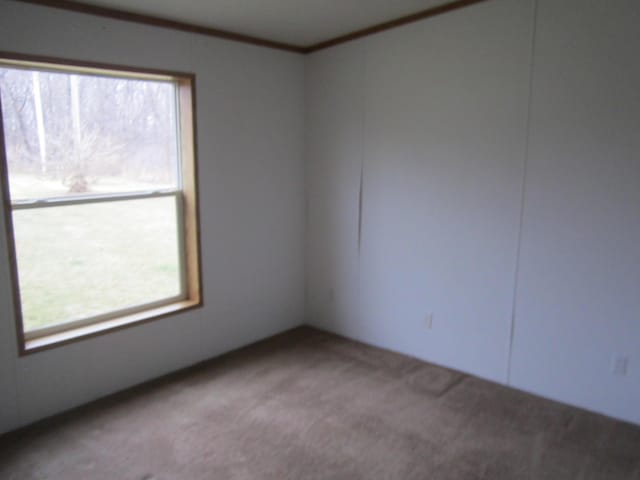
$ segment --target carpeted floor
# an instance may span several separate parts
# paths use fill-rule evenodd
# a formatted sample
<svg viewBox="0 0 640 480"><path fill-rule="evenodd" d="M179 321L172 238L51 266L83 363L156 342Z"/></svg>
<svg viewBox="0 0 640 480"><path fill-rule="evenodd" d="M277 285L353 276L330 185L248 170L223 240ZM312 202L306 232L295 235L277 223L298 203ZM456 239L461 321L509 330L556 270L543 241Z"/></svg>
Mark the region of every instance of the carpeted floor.
<svg viewBox="0 0 640 480"><path fill-rule="evenodd" d="M295 479L502 480L507 479L564 480L640 480L640 428L542 399L406 357L370 347L304 327L235 352L198 367L106 399L0 438L0 477L4 479L119 480L218 479Z"/></svg>

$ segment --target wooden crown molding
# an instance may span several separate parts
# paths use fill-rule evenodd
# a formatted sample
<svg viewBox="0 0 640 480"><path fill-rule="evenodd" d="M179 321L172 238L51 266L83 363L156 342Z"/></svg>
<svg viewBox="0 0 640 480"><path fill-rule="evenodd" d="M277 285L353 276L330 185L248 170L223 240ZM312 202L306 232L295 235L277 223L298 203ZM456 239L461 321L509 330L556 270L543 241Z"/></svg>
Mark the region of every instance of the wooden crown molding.
<svg viewBox="0 0 640 480"><path fill-rule="evenodd" d="M489 0L458 0L424 10L386 22L362 29L308 46L302 46L270 40L219 29L192 24L151 15L133 13L118 9L96 6L73 0L13 0L18 2L33 4L71 11L97 16L193 33L281 50L303 54L307 54L354 40L360 38L463 8L484 2Z"/></svg>
<svg viewBox="0 0 640 480"><path fill-rule="evenodd" d="M304 53L304 48L286 43L269 40L219 29L202 26L155 16L129 12L122 10L91 5L73 0L14 0L18 2L39 5L97 16L153 26L203 35L255 45L298 53Z"/></svg>
<svg viewBox="0 0 640 480"><path fill-rule="evenodd" d="M415 22L463 8L476 4L488 1L489 0L458 0L438 6L429 8L415 13L359 30L303 48L303 53L308 54L320 50L341 44L360 38Z"/></svg>

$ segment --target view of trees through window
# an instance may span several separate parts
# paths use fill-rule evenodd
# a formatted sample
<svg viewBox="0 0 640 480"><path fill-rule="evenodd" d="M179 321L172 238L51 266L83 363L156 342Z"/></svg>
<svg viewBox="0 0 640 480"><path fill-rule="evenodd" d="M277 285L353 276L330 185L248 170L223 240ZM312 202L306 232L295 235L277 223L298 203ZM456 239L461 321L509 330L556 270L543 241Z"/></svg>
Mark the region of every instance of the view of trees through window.
<svg viewBox="0 0 640 480"><path fill-rule="evenodd" d="M181 296L181 284L179 191L180 187L175 84L171 81L154 80L7 66L0 69L0 87L4 136L19 280L21 308L25 332L107 314ZM118 194L128 194L125 201Z"/></svg>
<svg viewBox="0 0 640 480"><path fill-rule="evenodd" d="M0 84L7 155L9 165L12 200L78 194L124 192L175 187L177 183L177 156L174 89L171 82L154 81L9 68L0 68Z"/></svg>

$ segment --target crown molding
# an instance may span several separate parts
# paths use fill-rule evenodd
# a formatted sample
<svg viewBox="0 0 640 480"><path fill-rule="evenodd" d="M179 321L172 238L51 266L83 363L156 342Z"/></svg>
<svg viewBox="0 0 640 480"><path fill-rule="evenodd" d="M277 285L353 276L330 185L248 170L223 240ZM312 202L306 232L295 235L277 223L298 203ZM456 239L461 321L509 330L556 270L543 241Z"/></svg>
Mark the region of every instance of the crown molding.
<svg viewBox="0 0 640 480"><path fill-rule="evenodd" d="M307 46L296 45L199 25L169 19L157 16L129 12L123 10L92 5L73 0L13 0L18 2L38 5L97 16L198 34L285 51L303 54L307 54L348 42L367 36L440 15L477 4L485 2L490 0L458 0L375 25Z"/></svg>
<svg viewBox="0 0 640 480"><path fill-rule="evenodd" d="M367 36L433 17L484 2L489 0L459 0L439 6L429 8L415 13L359 30L309 46L302 49L303 53L307 54L348 42Z"/></svg>
<svg viewBox="0 0 640 480"><path fill-rule="evenodd" d="M165 28L174 30L199 34L249 44L298 53L304 53L303 47L224 30L178 21L156 16L129 12L122 10L86 4L72 0L13 0L22 3L27 3L102 17Z"/></svg>

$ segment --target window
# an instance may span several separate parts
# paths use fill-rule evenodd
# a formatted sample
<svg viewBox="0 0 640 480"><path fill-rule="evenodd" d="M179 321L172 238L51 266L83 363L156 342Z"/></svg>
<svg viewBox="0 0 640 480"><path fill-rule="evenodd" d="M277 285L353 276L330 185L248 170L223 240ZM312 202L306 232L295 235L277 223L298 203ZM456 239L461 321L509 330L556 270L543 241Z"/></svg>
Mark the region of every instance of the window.
<svg viewBox="0 0 640 480"><path fill-rule="evenodd" d="M200 286L194 136L192 104L194 77L187 74L161 73L91 65L75 65L44 59L9 58L0 56L0 92L3 186L20 351L26 353L200 305Z"/></svg>

